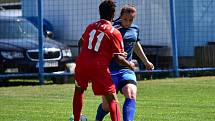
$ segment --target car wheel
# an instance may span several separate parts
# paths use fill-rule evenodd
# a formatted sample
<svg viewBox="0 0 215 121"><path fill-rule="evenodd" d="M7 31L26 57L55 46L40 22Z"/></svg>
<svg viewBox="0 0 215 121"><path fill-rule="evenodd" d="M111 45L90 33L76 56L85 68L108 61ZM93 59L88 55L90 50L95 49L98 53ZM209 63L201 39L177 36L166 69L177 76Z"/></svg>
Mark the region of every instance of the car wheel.
<svg viewBox="0 0 215 121"><path fill-rule="evenodd" d="M6 83L9 82L9 79L5 78L0 78L0 82L2 83ZM4 74L5 70L2 66L0 66L1 70L0 68L0 74Z"/></svg>
<svg viewBox="0 0 215 121"><path fill-rule="evenodd" d="M58 84L73 83L74 81L75 80L73 75L71 76L65 76L53 77L51 80L54 82L52 83ZM69 63L67 64L66 65L67 69L64 71L74 74L74 72L76 64L74 63Z"/></svg>
<svg viewBox="0 0 215 121"><path fill-rule="evenodd" d="M50 80L52 80L54 84L62 84L69 83L71 81L68 76L64 77L54 77Z"/></svg>
<svg viewBox="0 0 215 121"><path fill-rule="evenodd" d="M9 79L0 79L0 82L6 83L9 82Z"/></svg>
<svg viewBox="0 0 215 121"><path fill-rule="evenodd" d="M9 85L9 79L0 79L0 87L7 86Z"/></svg>

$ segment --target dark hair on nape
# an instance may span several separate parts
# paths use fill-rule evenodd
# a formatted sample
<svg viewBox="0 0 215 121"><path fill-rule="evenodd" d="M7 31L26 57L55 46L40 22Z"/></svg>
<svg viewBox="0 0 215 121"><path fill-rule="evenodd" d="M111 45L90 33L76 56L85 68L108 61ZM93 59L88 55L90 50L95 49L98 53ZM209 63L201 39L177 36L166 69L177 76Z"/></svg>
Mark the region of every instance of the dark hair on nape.
<svg viewBox="0 0 215 121"><path fill-rule="evenodd" d="M112 0L104 0L99 6L100 19L103 19L111 21L113 20L115 13L115 8L116 6L114 1Z"/></svg>

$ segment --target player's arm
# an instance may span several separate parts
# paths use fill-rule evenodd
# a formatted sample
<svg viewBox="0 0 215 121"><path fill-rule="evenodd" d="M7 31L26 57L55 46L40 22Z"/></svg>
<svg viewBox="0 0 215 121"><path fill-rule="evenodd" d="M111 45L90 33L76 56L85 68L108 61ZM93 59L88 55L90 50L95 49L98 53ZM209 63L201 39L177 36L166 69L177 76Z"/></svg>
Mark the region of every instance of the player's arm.
<svg viewBox="0 0 215 121"><path fill-rule="evenodd" d="M146 67L147 70L153 70L154 69L154 65L150 62L145 54L139 41L138 41L135 46L134 49L135 54L139 57Z"/></svg>
<svg viewBox="0 0 215 121"><path fill-rule="evenodd" d="M136 65L132 62L126 60L125 58L127 55L128 54L124 52L124 48L123 41L122 37L119 31L115 29L114 34L113 34L115 39L113 39L113 44L114 42L113 47L113 49L115 53L113 53L113 57L118 64L129 67L131 70L134 70L135 66Z"/></svg>
<svg viewBox="0 0 215 121"><path fill-rule="evenodd" d="M81 47L82 45L83 37L82 39L82 36L78 42L78 47Z"/></svg>
<svg viewBox="0 0 215 121"><path fill-rule="evenodd" d="M124 56L126 55L123 54L114 54L114 58L117 63L121 65L129 67L132 71L133 70L135 69L135 64L133 62L129 61L126 60Z"/></svg>

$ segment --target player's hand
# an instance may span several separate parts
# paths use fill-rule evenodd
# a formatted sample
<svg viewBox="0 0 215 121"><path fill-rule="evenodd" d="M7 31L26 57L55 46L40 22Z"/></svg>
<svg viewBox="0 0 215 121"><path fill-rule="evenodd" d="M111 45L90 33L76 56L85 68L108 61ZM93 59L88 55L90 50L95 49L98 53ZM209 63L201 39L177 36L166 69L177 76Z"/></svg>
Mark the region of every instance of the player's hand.
<svg viewBox="0 0 215 121"><path fill-rule="evenodd" d="M145 63L144 64L147 70L154 70L154 65L149 61Z"/></svg>
<svg viewBox="0 0 215 121"><path fill-rule="evenodd" d="M125 52L121 53L114 53L113 56L115 55L119 55L125 58L127 58L127 55L129 55Z"/></svg>
<svg viewBox="0 0 215 121"><path fill-rule="evenodd" d="M132 70L135 70L135 63L131 61L129 61L130 65L129 63L130 67L128 67Z"/></svg>
<svg viewBox="0 0 215 121"><path fill-rule="evenodd" d="M124 58L128 58L127 57L128 54L125 52L121 54Z"/></svg>

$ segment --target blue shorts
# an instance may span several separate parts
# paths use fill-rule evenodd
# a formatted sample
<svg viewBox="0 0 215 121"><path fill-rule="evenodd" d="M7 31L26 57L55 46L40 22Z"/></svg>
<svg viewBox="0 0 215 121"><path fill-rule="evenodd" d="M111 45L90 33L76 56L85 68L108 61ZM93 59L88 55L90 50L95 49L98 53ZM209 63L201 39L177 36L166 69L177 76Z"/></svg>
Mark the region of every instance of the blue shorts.
<svg viewBox="0 0 215 121"><path fill-rule="evenodd" d="M122 88L127 84L130 83L136 85L137 85L136 76L134 72L135 71L133 71L129 69L120 69L122 70L115 71L111 71L112 80L114 81L116 87L117 93L118 91L122 92Z"/></svg>

